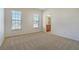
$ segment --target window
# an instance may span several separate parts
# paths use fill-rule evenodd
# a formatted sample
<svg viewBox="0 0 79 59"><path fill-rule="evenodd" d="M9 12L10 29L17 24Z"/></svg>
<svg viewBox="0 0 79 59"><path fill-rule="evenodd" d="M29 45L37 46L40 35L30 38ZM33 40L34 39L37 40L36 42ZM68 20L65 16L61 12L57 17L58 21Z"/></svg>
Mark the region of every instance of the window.
<svg viewBox="0 0 79 59"><path fill-rule="evenodd" d="M34 17L34 28L38 28L39 18L37 15L35 16Z"/></svg>
<svg viewBox="0 0 79 59"><path fill-rule="evenodd" d="M13 9L12 14L12 30L21 29L21 21L22 23L21 19L22 21L21 16L21 12L19 11L14 11Z"/></svg>

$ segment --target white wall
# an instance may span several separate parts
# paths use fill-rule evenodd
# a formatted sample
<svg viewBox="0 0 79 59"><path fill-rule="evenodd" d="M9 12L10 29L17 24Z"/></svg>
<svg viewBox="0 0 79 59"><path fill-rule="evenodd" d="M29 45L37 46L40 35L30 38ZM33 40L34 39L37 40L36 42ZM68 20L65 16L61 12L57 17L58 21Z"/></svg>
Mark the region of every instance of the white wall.
<svg viewBox="0 0 79 59"><path fill-rule="evenodd" d="M46 21L45 17L48 15L51 15L52 19L52 33L65 37L70 38L75 40L79 40L79 9L73 8L61 8L57 9L48 9L45 11L44 12L43 16L44 14L43 19L43 28L45 32L45 19Z"/></svg>
<svg viewBox="0 0 79 59"><path fill-rule="evenodd" d="M0 47L4 39L4 9L2 8L0 8Z"/></svg>
<svg viewBox="0 0 79 59"><path fill-rule="evenodd" d="M41 31L41 26L42 28L41 23L41 10L35 9L31 8L33 9L27 8L6 8L5 11L5 37L7 37L17 35L30 33L34 32L33 23L33 15L35 14L39 15L39 28L38 32ZM11 30L11 11L13 10L18 10L22 12L22 30L13 30L15 31Z"/></svg>

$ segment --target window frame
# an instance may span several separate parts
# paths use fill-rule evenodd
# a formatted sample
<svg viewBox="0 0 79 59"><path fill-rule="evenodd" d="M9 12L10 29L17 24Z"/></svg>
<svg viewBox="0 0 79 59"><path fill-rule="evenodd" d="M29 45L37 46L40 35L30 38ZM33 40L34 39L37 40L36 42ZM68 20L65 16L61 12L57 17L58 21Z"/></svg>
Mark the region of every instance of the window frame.
<svg viewBox="0 0 79 59"><path fill-rule="evenodd" d="M39 15L37 14L36 13L33 18L34 18L33 26L33 27L38 29L39 27ZM38 17L38 27L34 27L35 18L34 17L36 16Z"/></svg>
<svg viewBox="0 0 79 59"><path fill-rule="evenodd" d="M22 12L17 10L12 10L11 12L11 30L22 30L22 19ZM18 15L20 12L20 21L18 16L18 19L15 14L14 17L15 15L15 19L13 19L13 11L17 12ZM17 23L18 21L21 22L21 23L19 23L21 25L19 25L21 28L16 28L17 26L16 25ZM12 28L13 27L13 23L12 23L14 20L16 24L15 25L15 29Z"/></svg>

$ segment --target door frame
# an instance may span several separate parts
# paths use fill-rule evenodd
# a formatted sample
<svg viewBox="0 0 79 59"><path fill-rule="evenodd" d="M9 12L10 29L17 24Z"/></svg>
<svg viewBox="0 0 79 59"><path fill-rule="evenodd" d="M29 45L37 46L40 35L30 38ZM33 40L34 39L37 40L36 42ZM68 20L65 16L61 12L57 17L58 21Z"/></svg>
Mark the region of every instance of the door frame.
<svg viewBox="0 0 79 59"><path fill-rule="evenodd" d="M46 25L46 30L44 31L48 32L51 32L51 26L52 22L51 24L52 19L50 15L46 16L46 22L45 27ZM50 25L50 31L47 31L47 25ZM50 23L48 19L48 18L50 17Z"/></svg>

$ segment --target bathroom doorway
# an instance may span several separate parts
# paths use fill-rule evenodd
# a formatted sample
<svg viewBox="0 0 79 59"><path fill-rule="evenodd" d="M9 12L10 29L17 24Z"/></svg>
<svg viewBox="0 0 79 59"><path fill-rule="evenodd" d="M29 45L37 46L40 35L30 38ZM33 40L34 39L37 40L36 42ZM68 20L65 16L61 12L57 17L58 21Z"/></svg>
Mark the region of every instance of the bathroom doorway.
<svg viewBox="0 0 79 59"><path fill-rule="evenodd" d="M46 18L46 32L51 32L51 18L52 17L48 16Z"/></svg>

